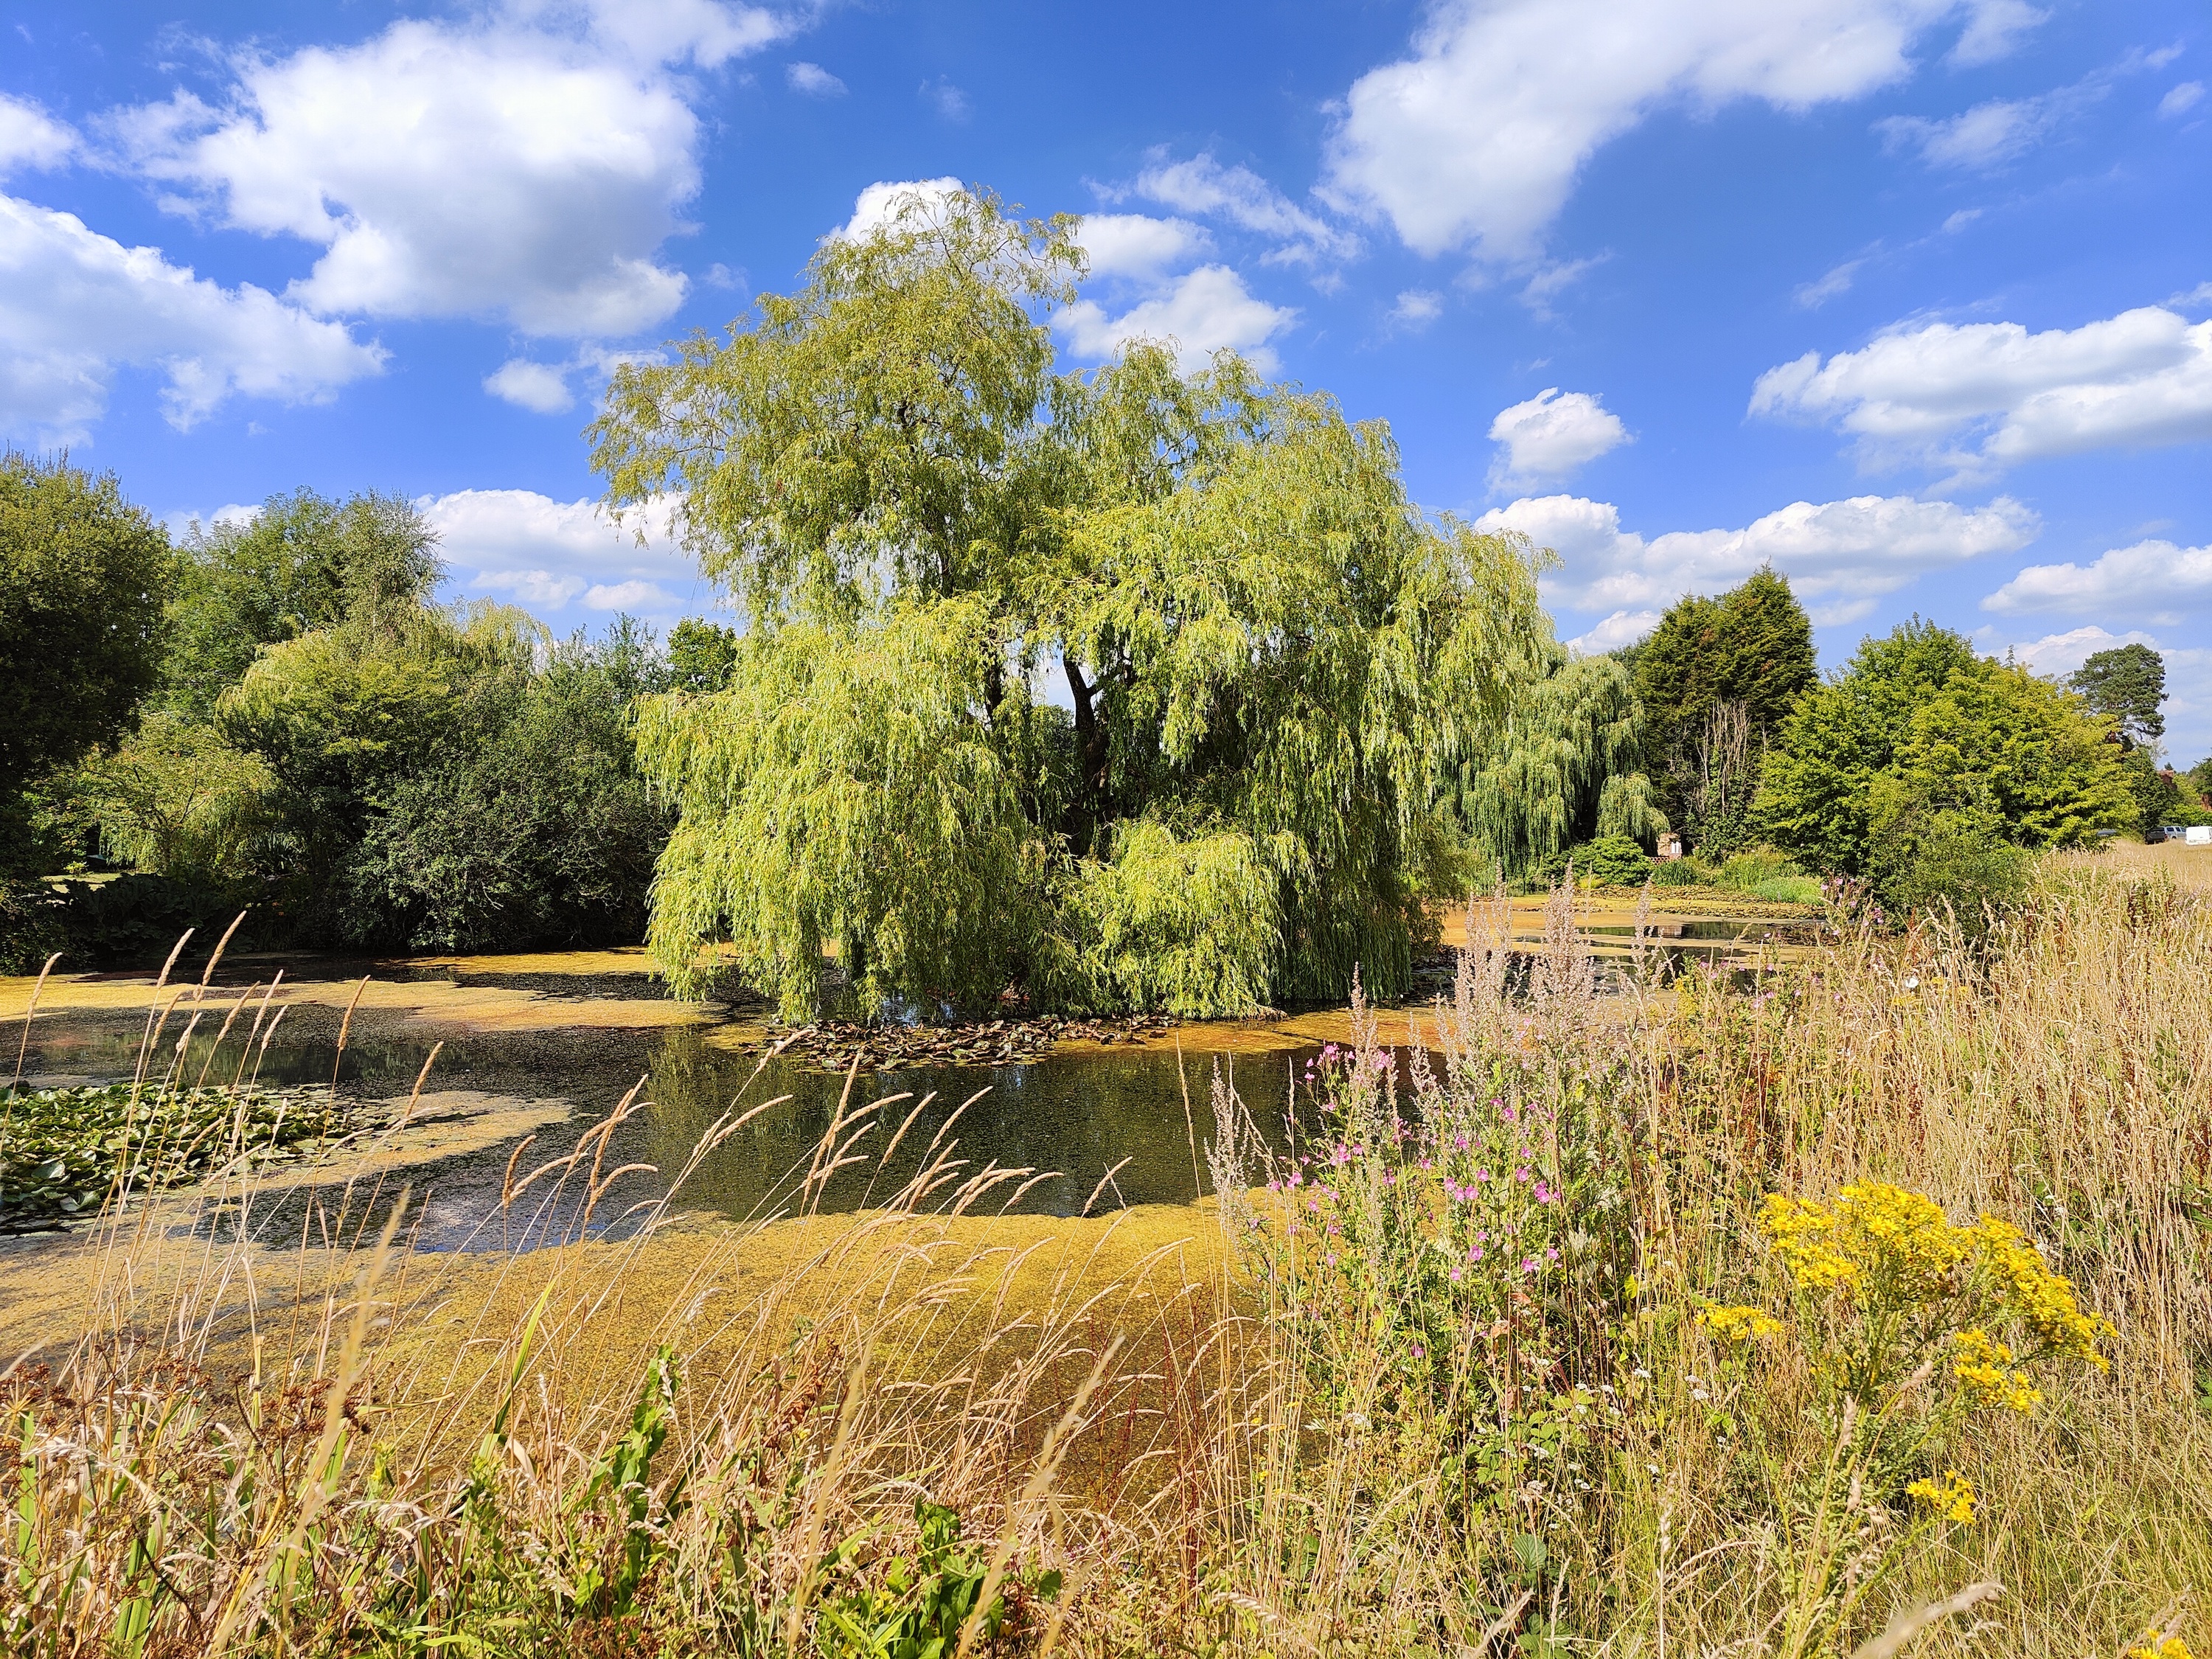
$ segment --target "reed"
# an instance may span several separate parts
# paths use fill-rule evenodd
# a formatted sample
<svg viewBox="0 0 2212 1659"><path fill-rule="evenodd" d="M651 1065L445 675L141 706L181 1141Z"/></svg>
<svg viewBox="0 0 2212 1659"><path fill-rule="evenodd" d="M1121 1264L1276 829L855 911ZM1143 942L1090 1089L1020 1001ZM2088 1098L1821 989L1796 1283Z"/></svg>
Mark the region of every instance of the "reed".
<svg viewBox="0 0 2212 1659"><path fill-rule="evenodd" d="M1500 1654L2102 1654L2185 1652L2212 1577L2212 900L2151 866L2051 861L2031 903L1994 929L1851 933L1759 976L1662 983L1654 962L1603 994L1560 894L1532 969L1519 970L1503 907L1474 909L1457 983L1408 1049L1384 1049L1363 1009L1356 1038L1277 1084L1192 1069L1186 1107L1211 1197L1195 1209L1054 1220L1004 1213L1034 1171L968 1167L953 1123L906 1182L851 1215L821 1212L830 1177L887 1160L920 1120L911 1098L872 1099L856 1073L823 1142L751 1223L705 1226L678 1213L688 1173L606 1167L614 1121L550 1163L519 1152L488 1228L507 1245L465 1258L416 1253L370 1134L343 1152L300 1232L278 1241L253 1222L274 1191L240 1143L206 1194L240 1220L220 1237L173 1227L178 1199L127 1194L70 1247L85 1291L77 1326L0 1379L0 1442L13 1511L0 1535L0 1619L10 1650L39 1655L365 1652ZM1780 1216L1824 1216L1869 1251L1864 1296L1811 1286ZM209 993L188 987L149 1030L147 1075L195 1079L187 1030ZM2037 1346L2057 1285L2093 1339ZM1967 1329L2009 1346L1989 1386L1962 1369ZM1911 1294L1889 1266L1919 1249L1948 1264ZM1297 1131L1285 1156L1255 1122L1289 1106ZM706 1139L775 1104L747 1093Z"/></svg>

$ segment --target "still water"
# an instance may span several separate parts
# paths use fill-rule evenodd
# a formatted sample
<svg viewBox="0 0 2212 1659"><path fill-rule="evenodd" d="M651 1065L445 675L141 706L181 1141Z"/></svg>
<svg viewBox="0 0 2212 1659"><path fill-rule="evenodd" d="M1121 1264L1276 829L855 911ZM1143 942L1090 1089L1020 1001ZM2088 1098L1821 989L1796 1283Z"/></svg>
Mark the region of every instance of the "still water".
<svg viewBox="0 0 2212 1659"><path fill-rule="evenodd" d="M565 1107L515 1158L522 1133L353 1186L340 1232L373 1236L404 1183L418 1247L436 1249L512 1248L574 1235L591 1176L637 1164L592 1206L591 1232L619 1234L637 1223L641 1206L665 1196L708 1132L729 1116L766 1106L717 1143L672 1195L672 1207L748 1218L790 1211L802 1202L834 1212L882 1203L949 1146L963 1180L989 1165L1030 1173L994 1188L976 1208L1065 1216L1135 1204L1188 1202L1202 1190L1214 1067L1232 1077L1256 1118L1280 1127L1291 1078L1311 1050L1260 1056L1138 1050L1053 1056L1028 1065L888 1071L854 1080L849 1107L901 1096L839 1135L857 1161L802 1198L799 1187L840 1109L845 1079L717 1047L703 1028L483 1032L429 1025L392 1010L359 1010L340 1056L336 1010L296 1004L258 1072L269 1084L328 1083L336 1071L340 1093L367 1099L405 1098L441 1039L424 1097L434 1106L464 1091L483 1104L557 1102ZM30 1051L32 1073L88 1079L132 1075L144 1018L83 1013L41 1018ZM246 1222L257 1237L313 1236L338 1225L326 1189L263 1197ZM502 1214L504 1183L573 1151L640 1082L635 1109L561 1180L550 1173ZM527 984L521 975L471 975L469 982L605 996L651 997L648 982ZM213 1077L228 1078L238 1066L236 1039L214 1057ZM239 1218L225 1213L205 1224L234 1228ZM210 1056L196 1048L192 1073Z"/></svg>
<svg viewBox="0 0 2212 1659"><path fill-rule="evenodd" d="M1290 1138L1294 1082L1314 1048L1231 1054L1235 1027L1185 1027L1183 1054L1156 1048L1064 1053L1030 1064L886 1071L854 1080L849 1108L887 1101L872 1118L850 1122L838 1141L854 1162L813 1190L799 1189L846 1094L845 1079L720 1047L701 1025L487 1030L440 1018L440 999L458 987L626 1002L661 998L656 982L639 973L574 972L588 962L538 957L562 972L516 972L519 959L374 964L377 980L422 982L417 1006L359 1008L339 1054L339 1009L310 1000L292 1004L258 1073L267 1083L328 1083L364 1101L406 1097L440 1042L425 1088L428 1112L475 1119L470 1146L349 1185L343 1153L331 1164L343 1193L334 1210L327 1184L264 1194L247 1217L207 1210L198 1224L271 1237L373 1237L404 1187L417 1247L435 1249L508 1248L634 1228L652 1205L758 1218L806 1206L837 1212L885 1202L948 1147L958 1175L931 1203L947 1204L960 1182L988 1168L1024 1172L976 1202L977 1210L1068 1215L1136 1204L1187 1203L1204 1191L1215 1070L1232 1079L1261 1131L1280 1145ZM41 1015L31 1038L28 1071L57 1078L131 1077L144 1029L143 1013L86 1010ZM1761 919L1665 918L1648 951L1673 968L1744 971L1749 959L1802 948L1799 928ZM1603 978L1619 969L1635 930L1626 915L1592 914L1580 921ZM565 1171L544 1175L514 1205L501 1203L506 1184L576 1150L635 1088L636 1107ZM190 1072L228 1078L239 1066L236 1039L218 1054L197 1048ZM673 1186L715 1127L751 1111ZM1516 918L1516 948L1540 939L1540 915ZM308 968L322 981L349 977L343 963ZM618 1176L587 1204L593 1173Z"/></svg>

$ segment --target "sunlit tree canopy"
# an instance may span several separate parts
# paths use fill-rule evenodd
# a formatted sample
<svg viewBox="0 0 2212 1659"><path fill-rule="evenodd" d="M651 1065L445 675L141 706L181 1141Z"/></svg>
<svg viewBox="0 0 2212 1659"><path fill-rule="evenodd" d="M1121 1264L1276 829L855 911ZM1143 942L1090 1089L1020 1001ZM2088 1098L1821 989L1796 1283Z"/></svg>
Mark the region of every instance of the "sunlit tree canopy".
<svg viewBox="0 0 2212 1659"><path fill-rule="evenodd" d="M641 715L641 753L681 816L658 877L651 943L671 973L693 981L710 941L795 1017L846 994L860 1006L975 1006L1009 990L1056 1005L1233 1013L1273 1000L1403 988L1427 929L1427 902L1464 880L1463 775L1492 755L1514 710L1563 669L1525 545L1426 515L1408 499L1388 428L1351 420L1328 398L1262 383L1232 354L1186 374L1166 343L1137 343L1092 373L1058 371L1047 320L1085 270L1073 221L1018 222L983 194L912 199L866 240L831 239L794 296L768 296L723 339L694 338L673 361L622 368L593 436L617 511L674 496L682 537L744 618L725 688L671 693ZM1583 766L1571 787L1596 798L1604 760Z"/></svg>

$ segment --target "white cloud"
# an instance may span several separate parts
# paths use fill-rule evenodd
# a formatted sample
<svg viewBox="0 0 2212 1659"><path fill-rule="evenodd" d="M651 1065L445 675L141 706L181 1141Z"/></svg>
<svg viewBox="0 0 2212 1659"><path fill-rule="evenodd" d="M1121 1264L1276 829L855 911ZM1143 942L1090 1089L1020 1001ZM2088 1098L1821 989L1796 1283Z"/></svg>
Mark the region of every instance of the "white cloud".
<svg viewBox="0 0 2212 1659"><path fill-rule="evenodd" d="M1486 258L1520 261L1536 257L1581 168L1600 148L1665 105L1683 102L1706 110L1753 98L1792 112L1863 95L1905 78L1915 42L1945 19L1967 17L1959 51L1972 58L1997 52L2033 19L2021 0L1656 0L1627 7L1608 0L1458 0L1437 5L1414 39L1413 56L1362 75L1337 108L1322 194L1345 209L1388 219L1405 243L1425 255L1469 248Z"/></svg>
<svg viewBox="0 0 2212 1659"><path fill-rule="evenodd" d="M134 367L161 374L163 414L173 426L186 430L235 394L292 403L321 402L350 380L380 373L386 355L380 346L355 340L343 324L319 319L250 283L228 289L167 262L156 248L130 248L90 230L76 217L0 195L0 429L27 439L58 444L82 439L106 407L108 388L117 370Z"/></svg>
<svg viewBox="0 0 2212 1659"><path fill-rule="evenodd" d="M2196 325L2165 307L2148 307L2068 330L2030 333L2018 324L1931 325L1893 330L1861 349L1821 360L1817 351L1769 370L1757 381L1749 406L1753 415L1801 417L1835 425L1857 437L1863 460L1876 465L1910 458L1942 463L1971 473L2033 459L2103 447L2167 445L2212 437L2212 321ZM1962 449L1948 441L1961 436L1982 438L1978 449Z"/></svg>
<svg viewBox="0 0 2212 1659"><path fill-rule="evenodd" d="M820 97L833 97L844 95L848 89L842 80L814 63L801 61L787 65L786 78L790 88L805 95Z"/></svg>
<svg viewBox="0 0 2212 1659"><path fill-rule="evenodd" d="M1863 258L1838 264L1816 281L1800 285L1794 292L1793 299L1801 308L1815 309L1830 299L1838 296L1850 289L1859 270L1866 262Z"/></svg>
<svg viewBox="0 0 2212 1659"><path fill-rule="evenodd" d="M518 406L541 414L557 413L572 407L574 400L567 383L565 368L521 358L509 360L483 381L485 391Z"/></svg>
<svg viewBox="0 0 2212 1659"><path fill-rule="evenodd" d="M1506 408L1494 418L1487 435L1503 449L1493 471L1493 483L1559 479L1632 440L1623 423L1593 395L1582 392L1562 393L1553 386L1525 401Z"/></svg>
<svg viewBox="0 0 2212 1659"><path fill-rule="evenodd" d="M78 137L69 127L51 118L38 105L0 94L0 178L19 169L42 169L58 167L77 150Z"/></svg>
<svg viewBox="0 0 2212 1659"><path fill-rule="evenodd" d="M2100 77L2029 98L1989 100L1948 118L1893 116L1875 125L1892 153L1912 150L1929 166L1968 170L1988 170L2017 158L2109 92L2110 83Z"/></svg>
<svg viewBox="0 0 2212 1659"><path fill-rule="evenodd" d="M585 605L596 611L641 612L665 611L675 604L674 598L656 584L642 580L632 580L612 585L594 584L584 592Z"/></svg>
<svg viewBox="0 0 2212 1659"><path fill-rule="evenodd" d="M1974 10L1947 60L1957 67L1974 67L1999 60L2017 48L2021 37L2047 19L2049 12L2027 3L2027 0L1984 0Z"/></svg>
<svg viewBox="0 0 2212 1659"><path fill-rule="evenodd" d="M1106 358L1129 340L1142 338L1174 342L1186 371L1202 366L1214 350L1227 348L1241 351L1265 375L1276 372L1277 358L1266 343L1295 320L1296 310L1273 306L1249 293L1238 272L1221 264L1206 264L1178 277L1164 290L1113 318L1095 301L1079 301L1054 320L1078 356L1093 360Z"/></svg>
<svg viewBox="0 0 2212 1659"><path fill-rule="evenodd" d="M441 536L441 546L462 592L504 594L543 611L559 611L577 602L593 611L628 610L662 620L672 620L678 603L661 583L687 583L690 572L672 534L673 501L663 501L641 517L647 543L641 548L629 527L613 525L597 501L558 501L535 492L514 489L472 489L419 499L416 504Z"/></svg>
<svg viewBox="0 0 2212 1659"><path fill-rule="evenodd" d="M1160 218L1138 214L1093 214L1084 216L1077 238L1090 258L1091 274L1100 276L1155 276L1170 266L1180 264L1210 250L1212 240L1204 228L1182 218Z"/></svg>
<svg viewBox="0 0 2212 1659"><path fill-rule="evenodd" d="M1274 240L1279 245L1267 258L1272 261L1306 262L1348 258L1358 252L1359 240L1295 204L1261 177L1241 165L1224 168L1209 153L1181 161L1168 161L1165 150L1154 150L1128 191L1184 212L1218 216L1243 228Z"/></svg>
<svg viewBox="0 0 2212 1659"><path fill-rule="evenodd" d="M964 122L971 114L971 104L966 92L941 76L937 80L922 82L918 91L943 119L956 122Z"/></svg>
<svg viewBox="0 0 2212 1659"><path fill-rule="evenodd" d="M1617 611L1583 635L1565 642L1567 651L1577 655L1595 655L1614 650L1644 638L1656 628L1662 618L1662 611L1654 609L1636 611Z"/></svg>
<svg viewBox="0 0 2212 1659"><path fill-rule="evenodd" d="M1904 586L1925 572L2026 545L2039 527L2035 514L2007 497L1978 509L1907 497L1862 496L1821 504L1798 501L1761 518L1743 529L1668 532L1650 539L1620 528L1618 507L1578 496L1524 498L1481 515L1477 530L1516 530L1560 555L1560 568L1542 579L1547 596L1576 610L1613 613L1658 608L1690 592L1714 592L1732 586L1765 563L1786 575L1821 626L1850 621L1866 613L1879 597Z"/></svg>
<svg viewBox="0 0 2212 1659"><path fill-rule="evenodd" d="M856 197L854 212L844 226L832 234L850 240L860 240L879 227L891 222L907 202L918 199L929 207L965 189L959 179L947 176L927 180L881 181L866 185Z"/></svg>
<svg viewBox="0 0 2212 1659"><path fill-rule="evenodd" d="M1978 635L1987 655L1998 656L2009 655L2038 674L2055 678L2068 675L2079 669L2089 655L2135 642L2157 648L2154 636L2135 630L2118 635L2100 626L2090 625L2045 636L2035 641L1991 646L1985 635Z"/></svg>
<svg viewBox="0 0 2212 1659"><path fill-rule="evenodd" d="M1443 297L1435 290L1412 289L1400 293L1388 316L1388 320L1396 329L1419 330L1441 315L1443 309Z"/></svg>
<svg viewBox="0 0 2212 1659"><path fill-rule="evenodd" d="M289 296L325 315L498 318L533 336L622 337L661 321L682 302L687 281L654 258L699 183L695 88L672 65L713 66L775 37L786 27L765 11L697 0L511 6L466 24L403 20L356 46L307 48L280 58L241 51L229 63L234 81L216 107L182 90L167 102L118 112L107 125L142 173L174 187L164 205L259 234L295 236L326 250Z"/></svg>
<svg viewBox="0 0 2212 1659"><path fill-rule="evenodd" d="M2160 625L2172 625L2189 615L2212 609L2212 545L2186 548L2162 539L2148 539L2124 548L2107 550L2087 566L2073 562L2028 566L1983 601L1984 608L2003 615L2057 611L2133 617Z"/></svg>
<svg viewBox="0 0 2212 1659"><path fill-rule="evenodd" d="M2205 87L2200 81L2179 83L2166 94L2157 106L2159 116L2172 118L2186 112L2202 100L2205 94Z"/></svg>

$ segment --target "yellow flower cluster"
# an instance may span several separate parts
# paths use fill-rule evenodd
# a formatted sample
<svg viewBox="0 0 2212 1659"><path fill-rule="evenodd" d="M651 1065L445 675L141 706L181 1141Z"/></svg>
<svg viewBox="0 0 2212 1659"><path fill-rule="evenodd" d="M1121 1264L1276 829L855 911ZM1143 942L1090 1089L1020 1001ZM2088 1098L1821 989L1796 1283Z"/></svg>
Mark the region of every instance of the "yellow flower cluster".
<svg viewBox="0 0 2212 1659"><path fill-rule="evenodd" d="M1908 1496L1917 1498L1946 1519L1960 1524L1972 1524L1975 1519L1977 1496L1971 1484L1957 1470L1950 1470L1941 1480L1923 1479L1911 1483L1906 1489Z"/></svg>
<svg viewBox="0 0 2212 1659"><path fill-rule="evenodd" d="M2035 1340L2033 1358L2048 1355L2075 1358L2110 1370L2099 1346L2114 1329L2107 1320L2081 1310L2069 1282L2046 1264L2032 1243L2008 1224L1985 1215L1973 1227L1956 1227L1932 1200L1882 1182L1844 1186L1829 1205L1773 1194L1765 1200L1758 1224L1800 1290L1812 1293L1846 1291L1865 1309L1910 1310L1977 1291L1992 1312L2017 1322ZM1981 1403L2002 1402L2026 1410L2021 1401L2034 1394L2009 1367L2013 1356L1983 1332L1960 1333L1954 1374L1977 1390Z"/></svg>
<svg viewBox="0 0 2212 1659"><path fill-rule="evenodd" d="M1700 1310L1699 1319L1715 1336L1732 1343L1747 1344L1778 1334L1783 1328L1782 1322L1757 1307L1708 1304Z"/></svg>
<svg viewBox="0 0 2212 1659"><path fill-rule="evenodd" d="M1953 1334L1953 1374L1973 1405L1984 1407L2002 1404L2024 1414L2029 1413L2043 1396L2012 1364L2014 1357L2008 1347L1977 1328Z"/></svg>
<svg viewBox="0 0 2212 1659"><path fill-rule="evenodd" d="M2099 1352L2100 1341L2114 1332L2108 1320L2081 1311L2069 1281L2049 1268L2033 1246L2014 1227L1986 1215L1970 1231L1978 1254L2008 1310L2044 1346L2057 1353L2088 1361L2108 1371L2111 1363Z"/></svg>
<svg viewBox="0 0 2212 1659"><path fill-rule="evenodd" d="M2191 1650L2180 1637L2166 1635L2154 1628L2146 1632L2140 1644L2127 1650L2125 1659L2195 1659Z"/></svg>
<svg viewBox="0 0 2212 1659"><path fill-rule="evenodd" d="M1759 1223L1802 1290L1845 1288L1856 1292L1872 1290L1888 1301L1910 1304L1930 1300L1948 1287L1951 1273L1973 1249L1969 1236L1952 1225L1940 1207L1923 1196L1885 1183L1867 1182L1844 1187L1831 1206L1774 1194L1766 1199Z"/></svg>

